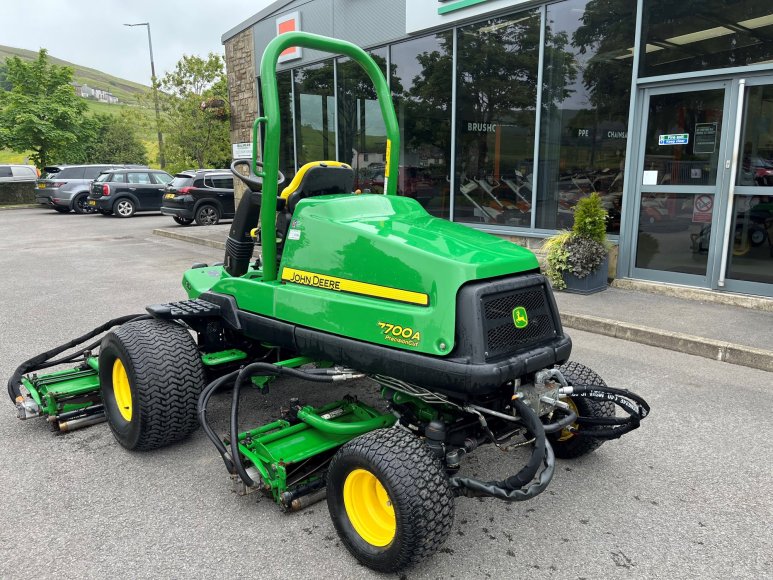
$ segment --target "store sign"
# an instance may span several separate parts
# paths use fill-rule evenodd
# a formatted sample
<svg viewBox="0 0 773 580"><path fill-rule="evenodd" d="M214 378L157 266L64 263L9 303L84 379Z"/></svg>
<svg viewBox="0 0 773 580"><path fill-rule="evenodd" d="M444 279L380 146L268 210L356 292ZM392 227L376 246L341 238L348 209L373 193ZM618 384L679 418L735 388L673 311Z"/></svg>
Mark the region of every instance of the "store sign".
<svg viewBox="0 0 773 580"><path fill-rule="evenodd" d="M660 146L681 145L685 145L689 143L689 134L683 134L669 134L659 135L658 144Z"/></svg>
<svg viewBox="0 0 773 580"><path fill-rule="evenodd" d="M713 154L716 148L717 132L717 123L696 123L695 127L694 146L694 154Z"/></svg>
<svg viewBox="0 0 773 580"><path fill-rule="evenodd" d="M497 129L497 123L486 123L466 122L467 132L474 132L495 133Z"/></svg>
<svg viewBox="0 0 773 580"><path fill-rule="evenodd" d="M451 25L459 21L480 17L492 12L511 9L519 4L523 4L532 0L442 0L432 1L424 0L419 2L406 2L406 34L413 34L427 30Z"/></svg>
<svg viewBox="0 0 773 580"><path fill-rule="evenodd" d="M238 143L232 144L232 159L252 159L252 145L251 141L246 143Z"/></svg>
<svg viewBox="0 0 773 580"><path fill-rule="evenodd" d="M301 31L301 19L300 12L294 12L280 17L276 19L276 24L277 36L288 32ZM290 47L283 51L278 58L279 63L285 62L302 58L302 47Z"/></svg>

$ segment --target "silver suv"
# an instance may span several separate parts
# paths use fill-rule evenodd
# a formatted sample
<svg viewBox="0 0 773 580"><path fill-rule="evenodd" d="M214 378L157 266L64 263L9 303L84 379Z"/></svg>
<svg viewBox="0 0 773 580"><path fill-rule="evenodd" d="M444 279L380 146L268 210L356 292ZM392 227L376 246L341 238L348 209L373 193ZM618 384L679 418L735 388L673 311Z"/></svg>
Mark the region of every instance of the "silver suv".
<svg viewBox="0 0 773 580"><path fill-rule="evenodd" d="M70 165L48 166L44 168L44 172L36 182L35 197L35 202L48 206L61 213L67 213L72 210L80 214L94 212L87 202L91 182L101 173L108 170L125 167L142 167L137 165L108 164L100 165Z"/></svg>
<svg viewBox="0 0 773 580"><path fill-rule="evenodd" d="M9 182L13 183L28 182L33 182L37 180L38 176L35 166L31 165L9 165L0 165L0 183L4 183Z"/></svg>

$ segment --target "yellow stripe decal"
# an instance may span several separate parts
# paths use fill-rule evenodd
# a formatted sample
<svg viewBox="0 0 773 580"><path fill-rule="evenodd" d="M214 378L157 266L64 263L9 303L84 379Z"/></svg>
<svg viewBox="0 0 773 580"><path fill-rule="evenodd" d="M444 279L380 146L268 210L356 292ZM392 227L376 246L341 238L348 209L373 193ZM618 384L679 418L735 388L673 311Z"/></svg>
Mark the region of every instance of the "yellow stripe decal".
<svg viewBox="0 0 773 580"><path fill-rule="evenodd" d="M282 272L282 280L288 282L304 285L317 287L335 291L352 293L425 306L429 304L428 295L421 293L361 282L285 267Z"/></svg>

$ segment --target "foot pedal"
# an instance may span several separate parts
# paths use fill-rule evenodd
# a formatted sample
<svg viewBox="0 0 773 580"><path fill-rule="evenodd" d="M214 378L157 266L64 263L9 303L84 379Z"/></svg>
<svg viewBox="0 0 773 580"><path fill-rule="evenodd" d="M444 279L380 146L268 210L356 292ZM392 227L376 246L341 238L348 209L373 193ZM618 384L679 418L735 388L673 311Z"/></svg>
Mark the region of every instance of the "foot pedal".
<svg viewBox="0 0 773 580"><path fill-rule="evenodd" d="M164 304L151 305L145 308L153 317L164 319L179 319L209 317L218 317L222 314L220 306L211 302L199 298L194 300L186 300Z"/></svg>

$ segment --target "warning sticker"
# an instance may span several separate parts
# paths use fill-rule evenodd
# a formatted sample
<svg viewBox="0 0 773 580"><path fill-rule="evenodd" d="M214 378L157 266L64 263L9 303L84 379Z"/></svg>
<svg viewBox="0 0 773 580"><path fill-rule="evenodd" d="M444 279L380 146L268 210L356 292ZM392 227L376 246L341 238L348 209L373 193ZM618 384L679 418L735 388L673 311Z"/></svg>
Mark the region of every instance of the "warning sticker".
<svg viewBox="0 0 773 580"><path fill-rule="evenodd" d="M692 221L695 223L709 223L712 221L713 201L713 196L704 194L702 195L696 195L694 199L694 204Z"/></svg>

